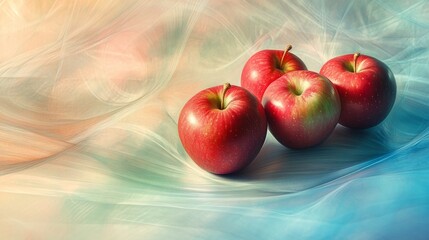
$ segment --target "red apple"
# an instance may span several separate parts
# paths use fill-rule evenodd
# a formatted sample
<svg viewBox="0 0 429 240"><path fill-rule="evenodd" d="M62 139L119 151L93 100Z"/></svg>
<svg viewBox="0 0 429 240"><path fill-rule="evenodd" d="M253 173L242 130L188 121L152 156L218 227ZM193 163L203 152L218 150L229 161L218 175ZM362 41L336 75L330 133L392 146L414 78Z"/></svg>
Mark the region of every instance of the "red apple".
<svg viewBox="0 0 429 240"><path fill-rule="evenodd" d="M298 70L306 70L307 68L301 59L295 55L289 52L292 47L288 45L286 51L268 49L259 51L249 58L242 71L241 80L241 86L247 89L257 97L260 102L266 89L274 80L275 80L287 72Z"/></svg>
<svg viewBox="0 0 429 240"><path fill-rule="evenodd" d="M178 127L179 136L183 146L186 151L196 164L206 171L217 174L226 174L235 172L242 169L252 162L260 150L265 140L267 131L267 123L263 107L254 95L242 87L226 84L223 86L218 86L206 89L198 93L189 100L184 106L179 116Z"/></svg>
<svg viewBox="0 0 429 240"><path fill-rule="evenodd" d="M338 93L332 83L325 77L317 73L306 70L300 70L287 73L275 81L267 88L263 97L263 104L268 122L269 130L278 141L285 146L291 148L305 148L317 145L323 142L332 132L338 122L341 110L340 99Z"/></svg>
<svg viewBox="0 0 429 240"><path fill-rule="evenodd" d="M388 115L394 104L396 96L396 84L394 76L390 69L382 62L372 57L356 53L336 57L326 62L321 68L320 73L328 78L335 86L340 95L342 107L339 123L346 127L355 128L370 128L382 122Z"/></svg>

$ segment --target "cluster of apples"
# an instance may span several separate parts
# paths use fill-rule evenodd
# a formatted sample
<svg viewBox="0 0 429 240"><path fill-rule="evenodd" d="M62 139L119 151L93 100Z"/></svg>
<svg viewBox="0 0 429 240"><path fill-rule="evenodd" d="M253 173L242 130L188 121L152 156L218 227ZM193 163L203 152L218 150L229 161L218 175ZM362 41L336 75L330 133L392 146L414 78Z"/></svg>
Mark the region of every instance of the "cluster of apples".
<svg viewBox="0 0 429 240"><path fill-rule="evenodd" d="M246 62L241 75L241 86L234 86L227 83L200 91L185 104L179 116L178 127L179 136L185 150L198 166L207 171L217 174L228 174L241 170L253 161L265 142L267 130L285 147L299 149L307 148L320 144L331 134L338 123L346 127L362 129L373 127L385 119L393 106L396 95L396 86L395 79L390 69L383 62L372 57L356 53L336 57L326 62L318 73L309 70L301 59L292 53L290 44L284 51L268 49L257 52Z"/></svg>

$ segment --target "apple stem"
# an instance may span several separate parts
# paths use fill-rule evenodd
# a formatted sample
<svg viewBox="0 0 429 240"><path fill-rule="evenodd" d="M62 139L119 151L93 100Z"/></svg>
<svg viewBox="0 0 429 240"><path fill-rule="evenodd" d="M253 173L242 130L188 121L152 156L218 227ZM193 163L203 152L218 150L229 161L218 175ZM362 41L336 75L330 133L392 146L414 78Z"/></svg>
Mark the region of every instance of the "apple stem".
<svg viewBox="0 0 429 240"><path fill-rule="evenodd" d="M225 106L225 95L227 90L231 87L230 83L224 83L223 88L221 94L221 104L220 108L223 110L225 108L224 104Z"/></svg>
<svg viewBox="0 0 429 240"><path fill-rule="evenodd" d="M354 70L355 74L357 70L356 63L357 65L357 59L360 55L359 51L358 53L357 51L354 55L353 62L354 60Z"/></svg>
<svg viewBox="0 0 429 240"><path fill-rule="evenodd" d="M280 64L281 68L283 66L283 62L284 58L287 53L288 52L292 49L292 45L288 44L290 45L287 45L283 54L281 58Z"/></svg>

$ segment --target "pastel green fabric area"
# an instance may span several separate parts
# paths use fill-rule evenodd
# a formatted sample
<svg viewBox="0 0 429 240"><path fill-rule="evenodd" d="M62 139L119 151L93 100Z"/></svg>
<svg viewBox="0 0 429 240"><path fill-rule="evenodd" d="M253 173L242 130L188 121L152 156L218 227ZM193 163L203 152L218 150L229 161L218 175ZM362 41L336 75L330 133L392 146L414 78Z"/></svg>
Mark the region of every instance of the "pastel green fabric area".
<svg viewBox="0 0 429 240"><path fill-rule="evenodd" d="M429 2L424 0L410 1L188 1L95 1L85 0L63 1L7 1L0 2L0 239L424 239L428 237L429 195ZM330 138L318 147L301 151L283 148L269 133L263 148L253 163L240 174L229 176L217 176L203 171L188 157L178 138L177 122L180 111L186 101L200 90L228 82L239 86L241 71L247 59L259 49L283 49L288 43L293 45L292 52L300 57L310 70L318 72L323 63L336 56L357 51L378 58L389 66L396 77L398 92L393 110L382 124L368 130L356 131L337 126Z"/></svg>

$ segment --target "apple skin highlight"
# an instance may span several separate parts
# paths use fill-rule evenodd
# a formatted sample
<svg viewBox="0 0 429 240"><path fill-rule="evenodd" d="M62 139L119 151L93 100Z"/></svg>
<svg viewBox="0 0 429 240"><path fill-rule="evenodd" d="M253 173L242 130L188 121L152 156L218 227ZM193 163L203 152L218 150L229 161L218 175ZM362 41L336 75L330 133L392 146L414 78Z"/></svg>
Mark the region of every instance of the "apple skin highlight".
<svg viewBox="0 0 429 240"><path fill-rule="evenodd" d="M208 88L201 91L192 97L183 107L179 117L178 126L179 137L185 150L191 158L198 166L207 171L216 174L227 174L239 171L251 163L257 155L264 144L267 132L267 123L265 113L262 105L253 94L241 87L232 85L225 90L225 85ZM224 108L220 107L222 98L224 99Z"/></svg>
<svg viewBox="0 0 429 240"><path fill-rule="evenodd" d="M320 73L329 79L334 85L339 93L341 101L342 107L339 123L344 126L351 128L363 129L373 127L382 122L389 114L394 104L396 96L396 83L394 75L387 65L375 58L366 55L358 54L347 54L330 59L322 66Z"/></svg>

